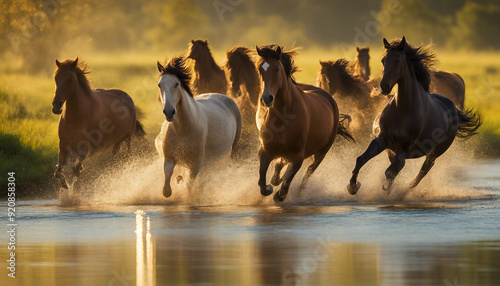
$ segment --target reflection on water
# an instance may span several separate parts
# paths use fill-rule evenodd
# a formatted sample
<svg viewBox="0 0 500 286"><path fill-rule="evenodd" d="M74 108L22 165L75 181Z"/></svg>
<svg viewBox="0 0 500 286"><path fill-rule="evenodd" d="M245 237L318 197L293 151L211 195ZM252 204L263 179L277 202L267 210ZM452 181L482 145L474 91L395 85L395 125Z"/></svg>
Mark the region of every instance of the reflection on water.
<svg viewBox="0 0 500 286"><path fill-rule="evenodd" d="M151 239L150 226L150 216L147 217L146 226L146 235L145 233L146 240L144 244L144 236L143 232L144 228L144 218L145 212L141 210L135 211L136 217L136 285L146 286L147 285L155 285L154 273L155 273L154 247Z"/></svg>
<svg viewBox="0 0 500 286"><path fill-rule="evenodd" d="M100 205L59 207L57 201L20 201L16 210L19 215L16 255L16 280L7 277L6 260L8 256L6 232L0 232L0 285L285 285L432 285L439 286L462 285L497 285L500 280L500 189L499 180L488 180L489 196L473 199L363 204L346 202L329 205L268 205L251 206L229 205L207 206L173 205ZM7 209L0 205L0 212L3 216ZM467 178L474 185L481 182ZM497 171L500 161L492 167ZM488 175L499 177L498 172Z"/></svg>

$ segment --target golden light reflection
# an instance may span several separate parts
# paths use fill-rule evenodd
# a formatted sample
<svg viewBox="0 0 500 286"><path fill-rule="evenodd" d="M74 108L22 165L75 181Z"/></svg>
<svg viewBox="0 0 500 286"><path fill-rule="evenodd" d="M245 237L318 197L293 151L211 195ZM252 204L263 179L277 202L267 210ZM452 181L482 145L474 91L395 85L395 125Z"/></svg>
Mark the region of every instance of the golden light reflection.
<svg viewBox="0 0 500 286"><path fill-rule="evenodd" d="M151 230L150 218L146 216L146 240L144 243L144 217L147 213L141 210L135 211L136 217L136 285L155 285L155 276L154 278L155 271L154 248L151 237L150 228Z"/></svg>

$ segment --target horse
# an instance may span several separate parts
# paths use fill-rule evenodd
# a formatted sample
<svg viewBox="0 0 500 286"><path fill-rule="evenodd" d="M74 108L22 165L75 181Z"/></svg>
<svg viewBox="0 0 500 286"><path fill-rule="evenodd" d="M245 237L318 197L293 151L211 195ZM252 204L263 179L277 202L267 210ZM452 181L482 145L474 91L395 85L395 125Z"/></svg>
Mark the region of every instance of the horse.
<svg viewBox="0 0 500 286"><path fill-rule="evenodd" d="M369 47L363 48L356 47L357 51L357 54L356 59L353 66L354 72L353 74L361 78L367 83L370 79L370 69L369 62L370 58L369 51Z"/></svg>
<svg viewBox="0 0 500 286"><path fill-rule="evenodd" d="M430 91L434 93L438 93L449 98L454 102L458 109L463 110L464 106L465 92L465 83L461 76L455 73L448 72L436 69L431 71L431 80Z"/></svg>
<svg viewBox="0 0 500 286"><path fill-rule="evenodd" d="M158 151L164 156L164 167L165 181L163 189L163 195L168 198L172 193L170 182L175 165L179 165L189 169L192 182L207 162L221 159L235 150L240 138L242 124L240 111L236 103L226 95L213 93L202 94L194 98L190 87L191 71L186 65L186 59L182 57L174 57L164 66L158 61L157 65L160 76L158 84L160 91L163 110L166 120L163 125L162 130L156 139L156 146L163 149Z"/></svg>
<svg viewBox="0 0 500 286"><path fill-rule="evenodd" d="M59 179L63 188L68 190L68 185L63 174L63 168L71 156L76 158L77 162L73 169L74 174L78 177L83 168L82 163L86 157L113 147L113 155L118 152L122 143L127 142L129 152L133 135L144 137L145 133L141 123L137 120L136 109L133 101L129 95L123 91L114 89L92 89L86 77L86 66L81 68L78 64L78 57L74 61L69 59L61 63L56 59L57 69L55 73L56 90L52 105L52 113L60 115L58 127L59 144L58 163L54 176Z"/></svg>
<svg viewBox="0 0 500 286"><path fill-rule="evenodd" d="M378 96L371 96L371 86L360 77L353 74L349 71L349 62L343 58L336 61L320 61L321 68L318 71L317 76L316 85L330 93L339 104L341 113L345 113L349 114L353 117L354 129L359 131L356 137L366 133L366 131L371 129L371 125L376 115L382 107L387 101L386 97Z"/></svg>
<svg viewBox="0 0 500 286"><path fill-rule="evenodd" d="M188 53L188 58L194 60L194 69L195 75L193 83L194 94L215 93L226 94L227 90L227 82L224 70L219 67L215 61L208 46L208 40L191 40L191 42Z"/></svg>
<svg viewBox="0 0 500 286"><path fill-rule="evenodd" d="M383 40L385 51L382 61L384 69L380 86L382 94L389 94L396 83L398 87L397 94L387 103L380 116L379 123L380 133L369 145L366 151L358 157L347 189L350 194L355 195L361 186L357 179L361 167L372 158L387 149L391 164L385 172L386 180L383 186L384 190L389 191L396 176L404 166L406 159L419 158L425 156L426 158L418 174L410 184L409 189L416 187L434 165L436 159L450 147L456 137L467 139L474 135L482 123L481 116L471 109L463 112L459 110L449 98L438 94L429 93L431 78L429 70L432 66L435 56L427 47L422 46L415 48L406 42L405 36L400 40L396 40L389 44L385 38Z"/></svg>
<svg viewBox="0 0 500 286"><path fill-rule="evenodd" d="M224 65L225 70L227 70L229 74L230 86L230 93L234 98L238 98L241 96L246 96L248 101L252 104L255 110L257 109L260 88L259 75L252 59L252 52L249 48L242 46L236 46L231 49L226 51L226 61Z"/></svg>
<svg viewBox="0 0 500 286"><path fill-rule="evenodd" d="M332 96L323 89L315 88L304 90L298 87L293 76L297 69L291 57L297 53L293 51L284 51L282 47L278 45L256 47L259 58L257 65L261 80L261 92L256 120L260 135L261 146L258 153L260 161L258 185L263 196L270 196L273 192L273 185L278 186L281 182L281 189L273 195L276 202L282 201L286 198L292 180L301 167L305 158L312 156L314 160L305 173L301 186L303 186L320 164L332 145L337 134L353 140L351 136L343 125L339 123L339 113L337 104ZM273 160L278 158L282 159L275 167L275 173L271 181L271 185L266 185L266 174L270 164ZM280 174L286 162L288 163L287 170L281 179Z"/></svg>
<svg viewBox="0 0 500 286"><path fill-rule="evenodd" d="M431 78L430 93L437 93L449 98L454 102L458 109L463 110L464 106L465 90L465 83L461 76L455 73L435 69L430 70ZM354 66L354 74L362 77L366 81L367 81L372 88L378 88L381 78L377 76L373 77L370 77L369 57L369 47L363 48L356 47L358 52Z"/></svg>

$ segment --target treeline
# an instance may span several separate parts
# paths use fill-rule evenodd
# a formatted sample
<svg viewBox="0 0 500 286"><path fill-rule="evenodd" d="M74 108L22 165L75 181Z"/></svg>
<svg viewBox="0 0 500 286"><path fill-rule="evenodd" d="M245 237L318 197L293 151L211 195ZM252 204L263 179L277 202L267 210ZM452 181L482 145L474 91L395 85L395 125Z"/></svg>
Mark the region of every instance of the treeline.
<svg viewBox="0 0 500 286"><path fill-rule="evenodd" d="M438 46L455 49L489 50L500 48L500 3L496 0L359 0L355 1L333 0L312 1L300 0L256 0L252 1L234 0L152 0L148 1L138 0L125 1L111 0L26 0L12 1L2 0L0 7L0 50L4 55L21 57L30 63L29 67L36 70L47 65L52 68L52 59L63 51L95 50L108 52L125 51L166 51L175 52L186 49L188 41L193 38L208 38L215 49L239 44L252 45L276 42L286 45L316 46L323 47L378 44L381 37L395 38L405 34L413 43L433 41Z"/></svg>

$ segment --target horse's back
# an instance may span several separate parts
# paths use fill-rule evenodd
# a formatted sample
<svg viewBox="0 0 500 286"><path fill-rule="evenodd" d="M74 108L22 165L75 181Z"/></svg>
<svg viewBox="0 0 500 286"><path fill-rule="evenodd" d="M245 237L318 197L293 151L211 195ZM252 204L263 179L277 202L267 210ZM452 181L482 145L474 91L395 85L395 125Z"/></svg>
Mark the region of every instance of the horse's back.
<svg viewBox="0 0 500 286"><path fill-rule="evenodd" d="M465 83L462 77L459 74L438 70L437 70L432 73L431 91L442 95L451 99L454 103L459 109L463 109L465 94Z"/></svg>

